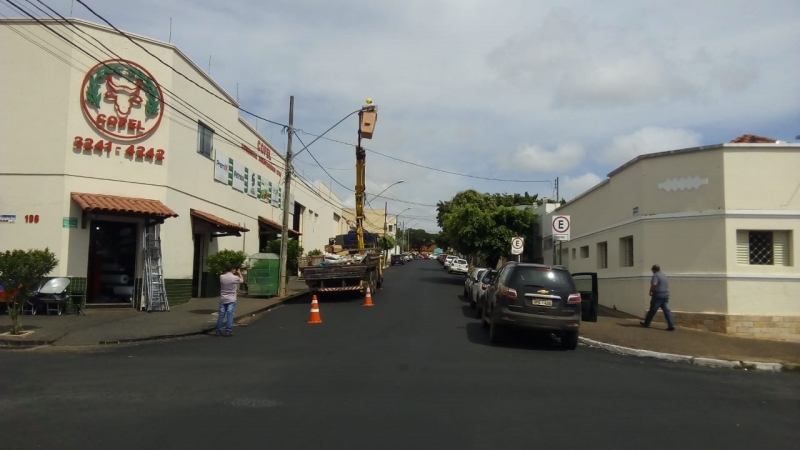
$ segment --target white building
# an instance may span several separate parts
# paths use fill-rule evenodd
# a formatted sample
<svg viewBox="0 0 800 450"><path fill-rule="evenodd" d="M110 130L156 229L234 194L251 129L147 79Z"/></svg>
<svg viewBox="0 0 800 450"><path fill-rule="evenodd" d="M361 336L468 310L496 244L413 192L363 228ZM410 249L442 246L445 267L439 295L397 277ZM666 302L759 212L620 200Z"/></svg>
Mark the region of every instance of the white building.
<svg viewBox="0 0 800 450"><path fill-rule="evenodd" d="M171 305L196 296L214 295L216 278L209 276L205 260L210 253L229 248L255 254L281 233L285 156L239 115L237 102L175 46L149 38L128 34L142 49L112 29L74 18L68 25L42 19L46 27L28 19L0 20L0 80L7 89L0 90L0 149L0 250L50 247L60 262L52 275L70 277L78 291L85 286L88 304L129 303L136 307L141 297L136 280L141 278L143 265L142 234L148 225L160 224L165 284ZM323 185L316 186L292 177L289 237L298 238L305 250L322 249L330 237L347 231L340 200ZM47 27L71 40L73 46L52 33Z"/></svg>
<svg viewBox="0 0 800 450"><path fill-rule="evenodd" d="M744 336L800 341L800 269L797 256L800 246L800 146L744 134L730 143L642 155L612 171L604 181L552 212L545 222L544 263L554 263L551 215L569 215L571 240L563 243L560 262L574 272L598 272L600 304L642 317L649 305L648 290L652 264L658 264L669 278L671 297L670 304L679 325Z"/></svg>

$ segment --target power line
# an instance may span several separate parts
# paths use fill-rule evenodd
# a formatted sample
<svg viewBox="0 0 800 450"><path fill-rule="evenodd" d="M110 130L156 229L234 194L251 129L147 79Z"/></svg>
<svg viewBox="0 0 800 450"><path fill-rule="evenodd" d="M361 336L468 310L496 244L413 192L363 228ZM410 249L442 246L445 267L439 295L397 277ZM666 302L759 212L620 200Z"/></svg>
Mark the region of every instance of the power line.
<svg viewBox="0 0 800 450"><path fill-rule="evenodd" d="M408 161L382 153L373 149L365 148L365 150L390 159L417 167L439 172L468 178L502 182L529 183L553 183L549 180L527 180L505 179L486 177L456 172L432 167L421 164ZM357 146L351 143L326 137L322 137L322 139L348 146L355 147ZM318 136L312 133L307 132L299 128L297 131L313 136Z"/></svg>
<svg viewBox="0 0 800 450"><path fill-rule="evenodd" d="M345 189L349 192L355 192L355 190L346 186L333 177L319 162L314 156L303 142L296 132L295 135L300 142L308 152L317 164L331 179L335 183ZM413 202L398 199L384 196L380 195L376 195L366 192L365 194L371 195L375 198L382 198L395 201L402 203L414 205L421 206L435 207L437 205L432 205Z"/></svg>
<svg viewBox="0 0 800 450"><path fill-rule="evenodd" d="M104 44L101 41L73 23L45 3L41 0L35 0L60 17L62 21L77 30L82 34L81 38L92 46L106 57L116 57L118 60L123 58ZM248 141L201 111L196 107L167 88L161 85L161 89L166 92L183 106L189 108L192 112L214 124L219 129L224 130L228 135L240 140L242 144ZM36 5L30 0L25 0L30 4L49 17L59 23L60 21ZM83 36L88 36L100 45L103 49L88 40ZM285 165L282 166L274 161L273 165L277 166L281 170L285 170ZM95 60L96 58L99 62L99 58L92 56ZM217 134L222 135L218 130ZM240 145L233 144L237 147Z"/></svg>
<svg viewBox="0 0 800 450"><path fill-rule="evenodd" d="M264 121L284 128L288 128L288 125L267 119L245 109L225 98L213 92L190 78L167 63L130 37L129 35L119 29L104 17L96 12L83 1L81 0L77 0L79 4L80 4L90 12L144 51L151 56L191 83L220 100L232 106L235 106L238 110Z"/></svg>

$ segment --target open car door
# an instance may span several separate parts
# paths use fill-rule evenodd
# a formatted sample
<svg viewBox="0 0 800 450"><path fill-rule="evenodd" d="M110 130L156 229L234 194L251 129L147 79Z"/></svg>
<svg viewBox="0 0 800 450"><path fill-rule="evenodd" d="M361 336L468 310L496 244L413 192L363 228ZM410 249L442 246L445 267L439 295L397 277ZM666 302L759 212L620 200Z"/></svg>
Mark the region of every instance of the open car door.
<svg viewBox="0 0 800 450"><path fill-rule="evenodd" d="M581 297L582 321L593 322L597 322L598 310L598 280L597 273L590 272L584 273L572 273L573 280L580 293Z"/></svg>

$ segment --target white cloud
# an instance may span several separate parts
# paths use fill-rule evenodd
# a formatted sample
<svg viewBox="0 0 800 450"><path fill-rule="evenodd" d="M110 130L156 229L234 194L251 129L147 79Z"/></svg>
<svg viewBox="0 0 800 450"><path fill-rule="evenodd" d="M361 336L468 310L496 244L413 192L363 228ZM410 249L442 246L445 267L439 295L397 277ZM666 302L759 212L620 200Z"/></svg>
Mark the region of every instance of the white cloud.
<svg viewBox="0 0 800 450"><path fill-rule="evenodd" d="M701 145L702 137L699 133L690 130L670 128L646 127L630 134L618 136L613 139L610 146L602 153L601 163L616 167L640 155L658 152L693 147Z"/></svg>
<svg viewBox="0 0 800 450"><path fill-rule="evenodd" d="M540 145L524 145L514 154L512 162L515 169L519 170L541 172L563 172L573 168L579 164L586 153L580 143L572 142L558 144L555 149L549 150Z"/></svg>
<svg viewBox="0 0 800 450"><path fill-rule="evenodd" d="M568 176L564 177L563 181L559 181L560 196L568 201L600 183L604 178L592 172L588 172L578 176Z"/></svg>

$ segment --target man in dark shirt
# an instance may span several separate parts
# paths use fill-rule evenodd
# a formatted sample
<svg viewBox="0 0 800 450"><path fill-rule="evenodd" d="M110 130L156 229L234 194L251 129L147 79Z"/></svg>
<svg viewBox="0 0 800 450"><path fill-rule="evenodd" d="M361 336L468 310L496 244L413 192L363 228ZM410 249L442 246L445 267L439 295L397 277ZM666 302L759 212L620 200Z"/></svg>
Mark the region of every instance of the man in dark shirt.
<svg viewBox="0 0 800 450"><path fill-rule="evenodd" d="M675 331L673 316L668 306L669 296L669 290L667 276L661 271L660 266L656 264L652 266L651 270L653 274L651 279L649 295L651 296L650 307L644 321L639 322L641 326L648 328L659 308L663 310L669 331Z"/></svg>

